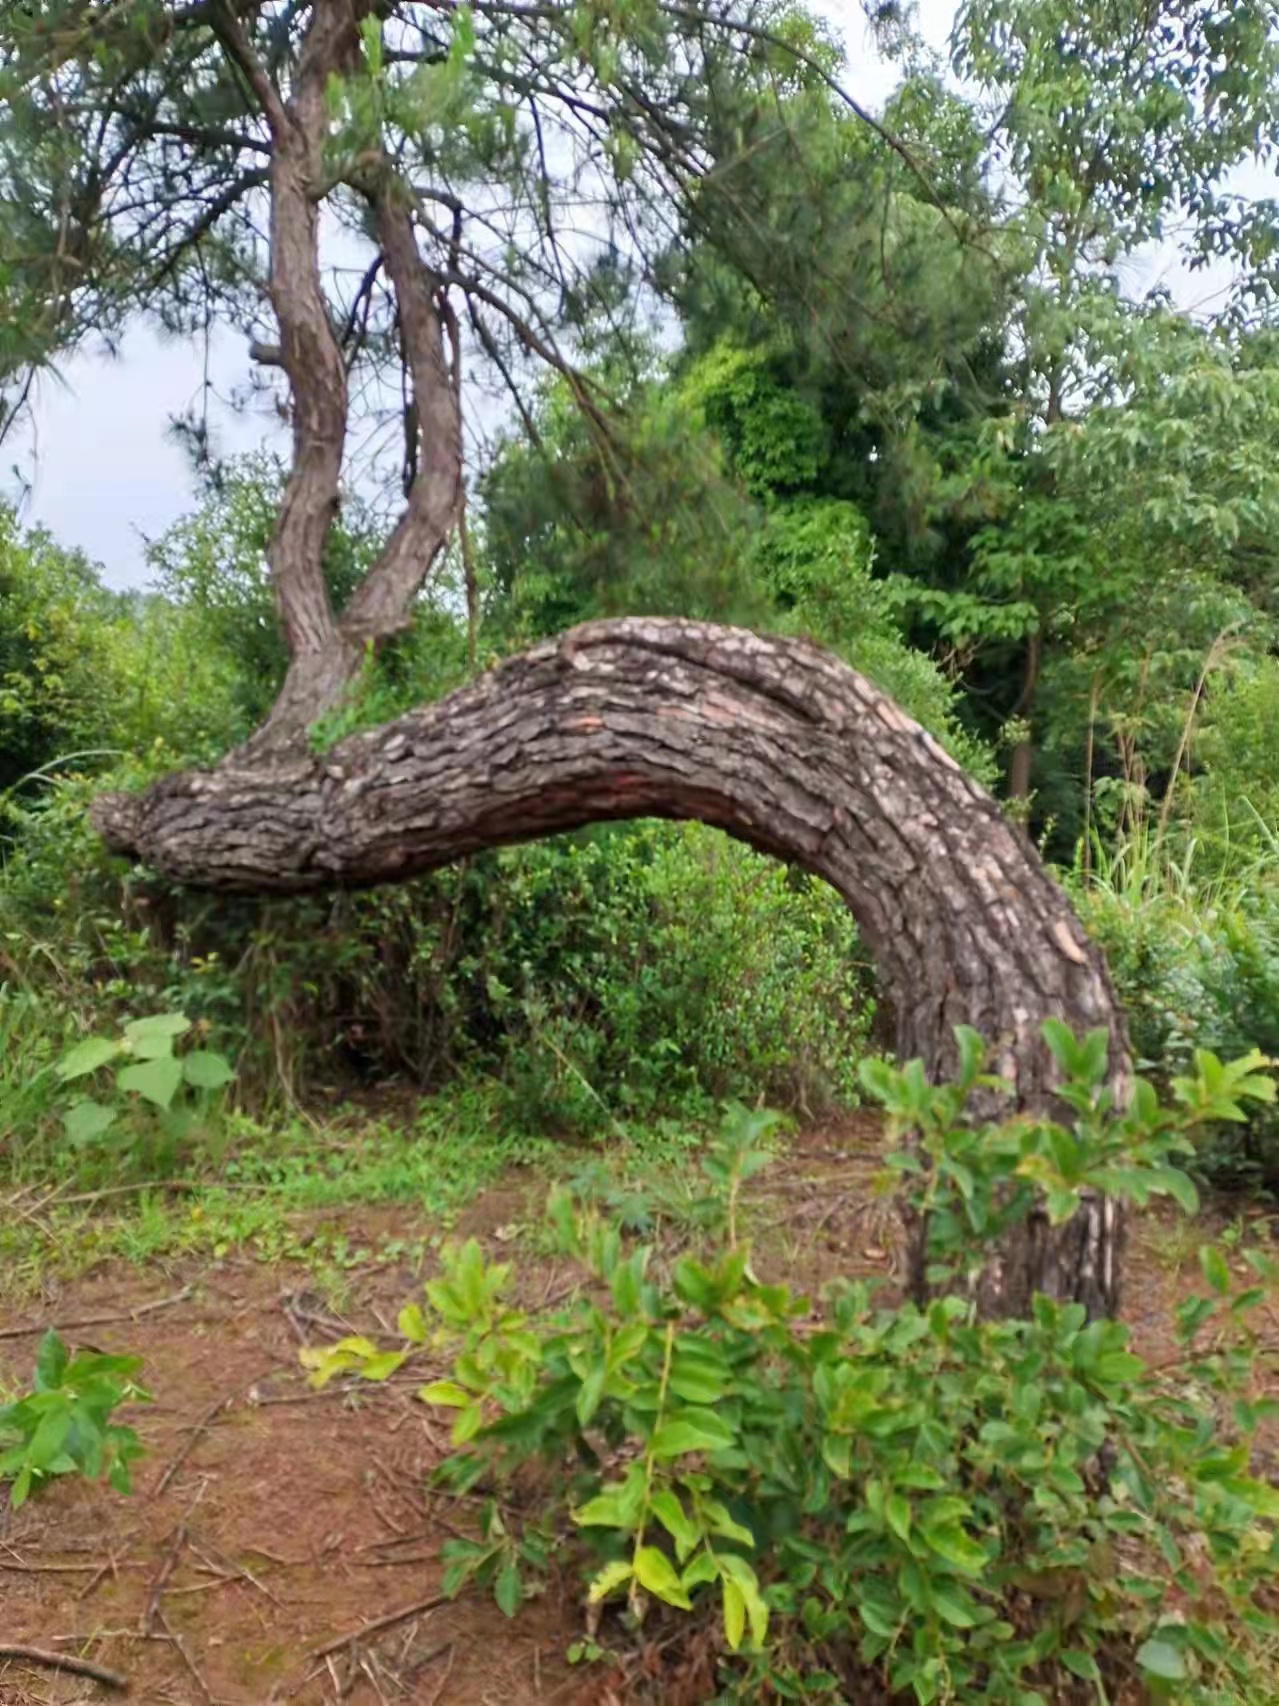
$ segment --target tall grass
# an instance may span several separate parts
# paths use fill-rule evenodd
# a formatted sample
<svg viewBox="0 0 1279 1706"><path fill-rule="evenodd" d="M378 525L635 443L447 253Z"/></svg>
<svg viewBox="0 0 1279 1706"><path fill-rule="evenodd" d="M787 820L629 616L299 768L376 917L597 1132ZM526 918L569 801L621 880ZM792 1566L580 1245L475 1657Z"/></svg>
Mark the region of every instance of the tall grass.
<svg viewBox="0 0 1279 1706"><path fill-rule="evenodd" d="M1228 1059L1255 1047L1279 1057L1279 836L1253 811L1247 834L1232 838L1228 826L1219 834L1165 833L1140 818L1109 843L1094 832L1086 856L1082 847L1064 879L1088 928L1104 949L1128 1015L1134 1052L1143 1071L1163 1079L1186 1066L1196 1048L1206 1048ZM1249 1126L1208 1132L1200 1157L1202 1174L1218 1184L1279 1193L1279 1130L1273 1112L1256 1116Z"/></svg>
<svg viewBox="0 0 1279 1706"><path fill-rule="evenodd" d="M67 1016L29 990L7 982L0 984L0 1168L12 1176L23 1169L37 1151L42 1153L54 1124L59 1085L52 1068L67 1039Z"/></svg>

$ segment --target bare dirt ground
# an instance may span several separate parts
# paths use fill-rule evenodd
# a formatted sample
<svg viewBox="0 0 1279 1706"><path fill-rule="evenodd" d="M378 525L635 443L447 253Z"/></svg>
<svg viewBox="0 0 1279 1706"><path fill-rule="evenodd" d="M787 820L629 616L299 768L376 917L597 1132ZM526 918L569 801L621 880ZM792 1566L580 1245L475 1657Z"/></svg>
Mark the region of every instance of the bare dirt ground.
<svg viewBox="0 0 1279 1706"><path fill-rule="evenodd" d="M129 1415L146 1444L131 1498L69 1476L15 1514L0 1504L0 1642L80 1658L128 1679L130 1700L180 1706L408 1702L431 1706L614 1706L639 1697L679 1706L707 1698L714 1654L681 1653L682 1671L658 1641L619 1669L571 1669L565 1650L583 1631L579 1595L572 1580L556 1583L509 1622L490 1600L474 1593L443 1602L437 1551L449 1535L474 1533L472 1506L428 1489L428 1474L448 1448L445 1428L413 1395L423 1372L379 1386L308 1388L297 1358L301 1343L327 1343L353 1329L392 1338L397 1308L420 1291L421 1276L402 1266L357 1270L339 1313L317 1293L306 1269L232 1254L220 1261L156 1264L145 1274L118 1262L20 1304L6 1304L0 1278L0 1382L26 1381L40 1332L55 1324L74 1345L141 1355L153 1402ZM869 1190L880 1147L874 1121L856 1118L799 1136L786 1159L761 1180L756 1236L761 1268L813 1289L834 1273L893 1273L894 1211ZM1131 1253L1132 1314L1146 1351L1157 1345L1180 1282L1175 1250L1150 1222ZM109 1684L21 1659L0 1659L0 1706L83 1706L113 1697ZM510 1226L537 1214L539 1189L491 1190L457 1228L510 1250ZM353 1245L422 1235L411 1212L358 1210L339 1218ZM529 1256L533 1299L561 1294L574 1276Z"/></svg>

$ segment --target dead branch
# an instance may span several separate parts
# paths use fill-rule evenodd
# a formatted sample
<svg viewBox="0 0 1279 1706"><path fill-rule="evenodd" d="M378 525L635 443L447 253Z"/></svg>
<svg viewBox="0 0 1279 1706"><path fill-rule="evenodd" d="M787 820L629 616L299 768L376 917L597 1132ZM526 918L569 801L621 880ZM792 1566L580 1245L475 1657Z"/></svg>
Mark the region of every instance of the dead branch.
<svg viewBox="0 0 1279 1706"><path fill-rule="evenodd" d="M64 1336L76 1334L87 1328L127 1321L136 1321L147 1315L189 1301L193 1289L188 1285L181 1292L121 1313L97 1315L68 1323L38 1323L0 1329L0 1340L8 1340L42 1334L49 1329Z"/></svg>
<svg viewBox="0 0 1279 1706"><path fill-rule="evenodd" d="M163 1495L172 1480L189 1456L195 1445L222 1411L229 1406L231 1400L225 1396L218 1399L197 1422L189 1427L186 1441L168 1464L155 1488L152 1496L157 1498Z"/></svg>
<svg viewBox="0 0 1279 1706"><path fill-rule="evenodd" d="M428 1598L387 1614L357 1630L334 1640L323 1647L314 1651L311 1656L315 1660L323 1660L349 1646L399 1624L416 1615L424 1615L449 1602L444 1594L437 1594Z"/></svg>
<svg viewBox="0 0 1279 1706"><path fill-rule="evenodd" d="M186 1544L186 1526L183 1522L174 1532L167 1551L153 1580L141 1625L141 1633L148 1637L153 1634L156 1622L161 1618L161 1603L165 1589L176 1567L181 1554Z"/></svg>
<svg viewBox="0 0 1279 1706"><path fill-rule="evenodd" d="M29 1664L89 1678L119 1692L128 1692L130 1680L124 1675L85 1659L50 1652L26 1645L2 1643L0 1647L0 1658Z"/></svg>

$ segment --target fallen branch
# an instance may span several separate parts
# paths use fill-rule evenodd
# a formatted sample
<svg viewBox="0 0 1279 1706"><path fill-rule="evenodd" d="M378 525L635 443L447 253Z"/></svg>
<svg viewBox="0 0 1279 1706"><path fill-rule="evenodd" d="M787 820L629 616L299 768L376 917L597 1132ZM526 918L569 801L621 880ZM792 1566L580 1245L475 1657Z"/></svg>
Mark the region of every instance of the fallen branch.
<svg viewBox="0 0 1279 1706"><path fill-rule="evenodd" d="M172 1480L187 1459L196 1444L222 1410L228 1407L231 1400L224 1396L217 1400L197 1422L189 1427L187 1439L166 1467L151 1496L158 1498L163 1495Z"/></svg>
<svg viewBox="0 0 1279 1706"><path fill-rule="evenodd" d="M214 1698L203 1676L187 1648L182 1636L173 1632L169 1625L162 1609L157 1611L156 1620L160 1627L158 1632L153 1629L147 1630L147 1639L166 1641L175 1648L205 1700L211 1704Z"/></svg>
<svg viewBox="0 0 1279 1706"><path fill-rule="evenodd" d="M189 1286L172 1296L141 1305L134 1309L120 1313L100 1315L68 1323L41 1323L0 1329L0 1340L9 1340L42 1334L49 1329L65 1336L78 1333L87 1328L127 1321L136 1321L147 1315L189 1300L193 1290Z"/></svg>
<svg viewBox="0 0 1279 1706"><path fill-rule="evenodd" d="M313 1660L322 1660L350 1645L405 1621L412 1616L428 1613L447 1603L449 1598L441 1593L388 1614L357 1630L331 1642L310 1654Z"/></svg>
<svg viewBox="0 0 1279 1706"><path fill-rule="evenodd" d="M187 1540L186 1526L184 1522L174 1531L167 1551L153 1580L140 1631L145 1636L152 1636L157 1619L161 1620L161 1603L165 1589L176 1567Z"/></svg>
<svg viewBox="0 0 1279 1706"><path fill-rule="evenodd" d="M0 1658L17 1661L90 1678L109 1688L124 1692L128 1692L129 1684L126 1676L84 1659L49 1652L30 1646L11 1644L0 1644Z"/></svg>

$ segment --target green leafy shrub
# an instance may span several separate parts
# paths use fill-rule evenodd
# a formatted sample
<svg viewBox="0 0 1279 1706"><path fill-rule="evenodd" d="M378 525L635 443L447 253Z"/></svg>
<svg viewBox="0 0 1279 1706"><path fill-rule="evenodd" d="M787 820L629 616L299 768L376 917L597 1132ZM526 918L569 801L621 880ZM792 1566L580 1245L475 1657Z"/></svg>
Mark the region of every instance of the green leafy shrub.
<svg viewBox="0 0 1279 1706"><path fill-rule="evenodd" d="M174 1044L193 1029L190 1020L182 1013L165 1013L129 1020L117 1036L94 1035L82 1039L57 1062L56 1073L64 1085L91 1078L99 1085L97 1096L78 1094L62 1116L66 1135L74 1146L97 1144L118 1126L121 1116L136 1116L140 1104L152 1112L168 1144L175 1149L198 1121L209 1121L212 1097L229 1084L235 1075L224 1055L198 1046L178 1053ZM109 1068L109 1081L102 1083Z"/></svg>
<svg viewBox="0 0 1279 1706"><path fill-rule="evenodd" d="M1189 1067L1198 1047L1231 1057L1253 1048L1279 1056L1279 898L1268 879L1234 883L1197 866L1194 848L1178 863L1139 836L1117 844L1108 856L1097 846L1091 872L1074 871L1069 886L1089 932L1103 949L1128 1016L1133 1048L1142 1069L1164 1081ZM1218 1188L1273 1193L1279 1189L1279 1120L1269 1106L1259 1106L1242 1123L1207 1123L1198 1134L1194 1171Z"/></svg>
<svg viewBox="0 0 1279 1706"><path fill-rule="evenodd" d="M104 589L93 567L78 553L61 551L44 531L21 532L12 512L0 503L0 797L24 777L63 753L104 744L122 685L110 645L110 630L121 601Z"/></svg>
<svg viewBox="0 0 1279 1706"><path fill-rule="evenodd" d="M833 890L701 826L648 823L620 826L482 855L426 878L362 894L256 901L194 895L124 868L106 855L83 814L95 783L72 780L25 812L20 842L0 882L0 976L46 992L90 1029L149 1007L182 1011L217 1034L236 1057L241 1096L253 1105L281 1086L297 1097L322 1084L403 1074L428 1089L465 1075L494 1076L504 1083L510 1119L525 1130L599 1131L615 1121L659 1113L701 1114L720 1096L765 1092L775 1100L816 1110L855 1093L855 1064L874 1011L869 970L851 917Z"/></svg>
<svg viewBox="0 0 1279 1706"><path fill-rule="evenodd" d="M0 1408L0 1481L11 1480L10 1503L16 1509L48 1479L74 1472L96 1479L105 1474L113 1488L122 1493L131 1491L130 1465L143 1451L134 1428L111 1420L112 1413L123 1403L149 1401L149 1395L133 1379L141 1366L139 1358L84 1352L72 1356L58 1334L50 1329L40 1343L32 1391Z"/></svg>
<svg viewBox="0 0 1279 1706"><path fill-rule="evenodd" d="M508 1086L512 1117L535 1125L588 1132L611 1120L680 1109L708 1113L715 1098L763 1093L792 1106L820 1108L855 1094L855 1067L873 1011L867 962L847 907L826 886L702 827L646 823L500 853L473 873L479 906L455 986L481 1061Z"/></svg>
<svg viewBox="0 0 1279 1706"><path fill-rule="evenodd" d="M342 1368L384 1378L420 1345L453 1348L452 1375L422 1388L423 1400L455 1410L455 1454L440 1471L452 1488L500 1493L532 1462L543 1466L524 1551L512 1523L451 1548L451 1589L476 1576L513 1612L551 1536L583 1558L593 1605L617 1604L633 1627L654 1608L720 1622L727 1698L893 1697L1035 1706L1140 1680L1153 1696L1205 1702L1246 1684L1258 1643L1279 1633L1265 1605L1279 1574L1279 1494L1249 1469L1251 1435L1279 1406L1253 1400L1247 1320L1263 1289L1230 1296L1230 1273L1216 1251L1203 1255L1211 1293L1178 1308L1179 1363L1153 1367L1133 1352L1126 1327L1039 1297L1029 1320L982 1321L958 1293L921 1306L876 1304L871 1285L836 1283L823 1309L758 1275L732 1231L707 1255L685 1254L668 1266L560 1194L552 1209L564 1243L591 1275L587 1291L552 1316L529 1315L510 1302L512 1271L471 1242L448 1256L442 1273L399 1318L407 1348L388 1352L354 1340L312 1357L318 1380ZM987 1085L979 1039L961 1032L963 1071L956 1085L930 1086L920 1066L868 1068L864 1076L898 1132L918 1131L919 1145L892 1157L916 1213L926 1214L934 1279L955 1280L983 1262L991 1239L1043 1205L1054 1222L1072 1215L1084 1190L1106 1188L1139 1201L1163 1192L1192 1207L1195 1189L1179 1166L1199 1122L1233 1120L1275 1092L1255 1056L1227 1066L1203 1053L1164 1106L1143 1082L1129 1114L1116 1115L1104 1086L1105 1041L1047 1027L1073 1117L1069 1125L1024 1117L996 1127L966 1118L972 1092ZM738 1119L710 1172L724 1192L759 1145Z"/></svg>

